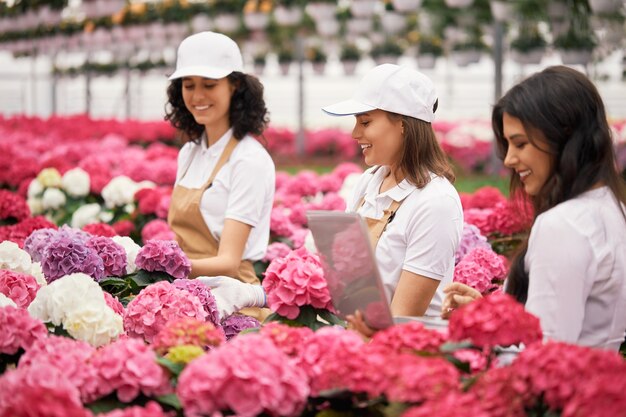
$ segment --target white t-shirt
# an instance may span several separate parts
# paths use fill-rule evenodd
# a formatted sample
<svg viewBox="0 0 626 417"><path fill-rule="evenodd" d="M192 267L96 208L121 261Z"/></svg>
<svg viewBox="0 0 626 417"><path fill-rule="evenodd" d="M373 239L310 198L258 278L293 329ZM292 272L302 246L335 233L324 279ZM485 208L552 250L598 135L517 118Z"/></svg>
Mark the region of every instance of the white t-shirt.
<svg viewBox="0 0 626 417"><path fill-rule="evenodd" d="M393 201L404 200L379 240L375 252L376 259L385 287L388 300L391 301L403 270L441 281L443 285L439 286L425 314L427 316L440 317L443 297L442 287L453 280L455 253L462 235L463 223L463 214L460 199L456 190L447 179L433 175L431 180L424 188L419 189L405 180L388 191L379 194L381 184L390 169L383 166L372 174L373 168L368 169L361 177L355 188L351 202L347 206L349 211L356 211L364 217L376 219L382 218L384 210L389 208ZM364 204L358 207L363 196Z"/></svg>
<svg viewBox="0 0 626 417"><path fill-rule="evenodd" d="M212 186L204 192L201 203L202 216L214 237L219 241L226 217L253 226L243 254L243 259L256 260L262 259L269 242L270 218L275 188L275 166L270 156L263 146L251 136L246 136L239 142L228 161L217 174ZM232 134L232 129L224 134L216 143L208 148L204 134L200 144L189 142L184 145L179 154L176 184L189 188L200 188L205 184ZM189 167L185 175L181 178L187 165Z"/></svg>
<svg viewBox="0 0 626 417"><path fill-rule="evenodd" d="M589 346L617 350L624 339L626 328L626 223L613 195L606 186L583 193L578 197L562 203L538 216L531 230L525 264L529 277L529 285L526 309L540 318L544 337Z"/></svg>

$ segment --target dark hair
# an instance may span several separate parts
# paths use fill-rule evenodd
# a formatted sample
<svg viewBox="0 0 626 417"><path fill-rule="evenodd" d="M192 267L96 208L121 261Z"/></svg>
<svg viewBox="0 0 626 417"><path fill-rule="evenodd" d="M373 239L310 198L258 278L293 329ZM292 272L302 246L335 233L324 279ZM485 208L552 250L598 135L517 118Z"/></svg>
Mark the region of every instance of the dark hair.
<svg viewBox="0 0 626 417"><path fill-rule="evenodd" d="M422 188L428 184L431 180L430 173L447 178L452 184L455 180L455 176L446 155L441 148L434 131L431 123L408 116L387 112L388 117L392 120L402 119L404 135L404 147L400 165L403 172L409 181L418 188ZM433 113L438 108L438 101L436 101L433 107Z"/></svg>
<svg viewBox="0 0 626 417"><path fill-rule="evenodd" d="M616 199L616 203L626 203L626 193L623 181L618 172L614 148L603 102L595 86L584 74L565 66L553 66L535 74L511 88L495 105L492 115L492 124L501 160L506 156L508 144L503 132L503 114L506 113L522 122L531 144L553 156L552 171L550 177L535 196L529 196L524 192L519 176L511 173L511 195L531 202L535 210L535 217L560 203L578 196L601 182L610 188ZM524 267L524 259L528 244L527 239L521 246L511 266L506 291L522 302L526 301L528 286L528 276ZM537 147L538 137L545 145Z"/></svg>
<svg viewBox="0 0 626 417"><path fill-rule="evenodd" d="M257 136L262 134L269 122L267 109L263 96L264 88L258 79L251 75L238 72L234 72L227 76L228 80L235 88L231 101L229 111L229 120L233 130L233 135L236 139L240 140L248 134ZM168 100L166 104L166 114L164 119L168 121L181 132L184 141L192 141L198 143L205 127L197 123L192 115L187 109L184 103L182 93L182 79L176 79L171 81L167 89Z"/></svg>

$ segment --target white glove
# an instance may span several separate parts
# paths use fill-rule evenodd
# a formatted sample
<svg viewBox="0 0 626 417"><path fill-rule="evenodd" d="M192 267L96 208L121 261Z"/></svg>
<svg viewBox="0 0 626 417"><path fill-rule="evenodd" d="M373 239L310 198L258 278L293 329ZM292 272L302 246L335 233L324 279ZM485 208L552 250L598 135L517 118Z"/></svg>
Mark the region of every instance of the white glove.
<svg viewBox="0 0 626 417"><path fill-rule="evenodd" d="M211 277L201 276L196 279L209 287L216 300L217 308L222 320L245 307L266 307L266 295L262 286L244 283L234 278L226 276L217 276Z"/></svg>

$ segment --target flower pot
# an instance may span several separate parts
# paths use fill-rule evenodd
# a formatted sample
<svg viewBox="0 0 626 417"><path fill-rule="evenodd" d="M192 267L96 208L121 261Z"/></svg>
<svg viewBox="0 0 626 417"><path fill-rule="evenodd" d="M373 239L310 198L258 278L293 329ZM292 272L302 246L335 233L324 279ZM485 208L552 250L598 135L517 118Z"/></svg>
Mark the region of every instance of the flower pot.
<svg viewBox="0 0 626 417"><path fill-rule="evenodd" d="M431 69L435 67L437 57L435 55L431 54L421 54L417 56L417 63L419 68L422 69Z"/></svg>
<svg viewBox="0 0 626 417"><path fill-rule="evenodd" d="M346 23L346 28L349 33L357 35L360 34L366 34L372 31L373 25L373 21L369 18L351 18Z"/></svg>
<svg viewBox="0 0 626 417"><path fill-rule="evenodd" d="M458 51L453 51L451 55L454 62L460 67L465 67L471 64L479 62L481 57L481 51L477 50L460 50Z"/></svg>
<svg viewBox="0 0 626 417"><path fill-rule="evenodd" d="M515 9L513 4L505 1L499 1L491 1L490 4L491 12L494 19L498 21L507 21L513 18L515 13Z"/></svg>
<svg viewBox="0 0 626 417"><path fill-rule="evenodd" d="M559 52L563 65L585 65L591 60L592 52L591 50L565 50L561 49Z"/></svg>
<svg viewBox="0 0 626 417"><path fill-rule="evenodd" d="M324 62L313 62L311 63L312 65L313 73L316 75L320 75L320 76L324 74L326 63Z"/></svg>
<svg viewBox="0 0 626 417"><path fill-rule="evenodd" d="M274 11L274 17L277 23L281 25L288 26L294 26L298 24L302 19L303 13L302 9L298 7L286 7L278 4Z"/></svg>
<svg viewBox="0 0 626 417"><path fill-rule="evenodd" d="M219 14L215 16L214 20L214 24L216 28L219 32L223 32L230 33L235 32L240 26L240 22L238 16L234 14L227 13L225 14Z"/></svg>
<svg viewBox="0 0 626 417"><path fill-rule="evenodd" d="M244 13L243 18L243 22L247 29L254 31L258 31L264 29L268 26L269 22L269 14L261 12L252 12L248 13Z"/></svg>
<svg viewBox="0 0 626 417"><path fill-rule="evenodd" d="M209 15L202 13L196 15L191 19L190 23L194 33L211 30L213 27L213 25L209 16Z"/></svg>
<svg viewBox="0 0 626 417"><path fill-rule="evenodd" d="M399 12L405 13L408 12L413 12L417 10L421 4L423 0L392 0L393 7Z"/></svg>
<svg viewBox="0 0 626 417"><path fill-rule="evenodd" d="M470 6L473 2L473 0L445 0L445 2L448 7L455 8L461 8Z"/></svg>
<svg viewBox="0 0 626 417"><path fill-rule="evenodd" d="M542 59L545 52L545 48L538 48L528 51L524 51L524 52L513 49L511 52L511 59L515 62L522 65L529 64L540 64Z"/></svg>
<svg viewBox="0 0 626 417"><path fill-rule="evenodd" d="M307 4L306 9L309 15L315 20L316 24L320 22L320 21L334 19L337 10L336 4L325 3L321 2L312 2Z"/></svg>
<svg viewBox="0 0 626 417"><path fill-rule="evenodd" d="M373 16L375 12L377 1L375 0L353 0L350 5L350 11L354 17L363 18L368 18Z"/></svg>
<svg viewBox="0 0 626 417"><path fill-rule="evenodd" d="M405 16L399 13L394 12L390 11L386 11L385 13L381 15L381 24L384 31L389 34L395 34L399 33L405 29L407 24Z"/></svg>
<svg viewBox="0 0 626 417"><path fill-rule="evenodd" d="M392 55L379 55L381 56L373 57L373 58L377 65L380 65L386 63L397 64L399 57L400 56Z"/></svg>
<svg viewBox="0 0 626 417"><path fill-rule="evenodd" d="M265 68L265 64L263 64L255 63L253 67L254 73L259 76L261 76L264 72Z"/></svg>
<svg viewBox="0 0 626 417"><path fill-rule="evenodd" d="M291 64L291 62L282 62L284 63L279 63L279 70L281 74L281 75L286 76L288 75L290 70Z"/></svg>
<svg viewBox="0 0 626 417"><path fill-rule="evenodd" d="M589 5L593 13L607 14L616 12L620 9L622 1L620 0L589 0Z"/></svg>
<svg viewBox="0 0 626 417"><path fill-rule="evenodd" d="M329 37L335 36L339 32L340 26L339 22L334 18L331 19L316 21L316 29L318 33L322 36Z"/></svg>
<svg viewBox="0 0 626 417"><path fill-rule="evenodd" d="M349 75L350 76L355 74L357 65L359 61L353 60L343 60L345 61L341 61L343 69L345 75Z"/></svg>

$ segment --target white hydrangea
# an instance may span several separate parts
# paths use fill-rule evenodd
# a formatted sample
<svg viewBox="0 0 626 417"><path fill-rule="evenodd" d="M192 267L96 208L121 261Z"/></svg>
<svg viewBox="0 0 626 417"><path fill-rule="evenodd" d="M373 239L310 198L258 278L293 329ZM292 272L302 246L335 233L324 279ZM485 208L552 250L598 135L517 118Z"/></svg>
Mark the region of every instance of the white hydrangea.
<svg viewBox="0 0 626 417"><path fill-rule="evenodd" d="M113 236L111 239L123 247L125 251L127 256L127 260L126 273L129 274L134 273L137 269L135 262L138 253L141 248L138 244L133 241L130 237L124 236Z"/></svg>
<svg viewBox="0 0 626 417"><path fill-rule="evenodd" d="M66 196L59 188L50 187L45 190L42 197L42 201L43 209L46 210L52 209L53 210L57 209L65 205L66 201Z"/></svg>
<svg viewBox="0 0 626 417"><path fill-rule="evenodd" d="M44 286L47 285L47 282L44 275L40 262L33 262L31 267L30 274L31 275L35 278L37 282L40 286Z"/></svg>
<svg viewBox="0 0 626 417"><path fill-rule="evenodd" d="M110 181L102 190L101 194L105 202L106 207L111 209L117 207L122 207L133 202L135 193L139 188L138 184L128 177L124 176L117 176Z"/></svg>
<svg viewBox="0 0 626 417"><path fill-rule="evenodd" d="M67 193L69 195L76 198L83 197L89 194L90 188L90 179L89 174L80 168L75 168L68 171L63 175L61 183L62 183L62 187Z"/></svg>
<svg viewBox="0 0 626 417"><path fill-rule="evenodd" d="M43 192L44 190L44 186L40 183L36 177L35 179L34 179L30 182L27 193L27 196L30 200L30 198L34 198L40 196Z"/></svg>
<svg viewBox="0 0 626 417"><path fill-rule="evenodd" d="M1 292L0 295L0 308L6 307L7 306L11 306L17 308L17 306L14 301Z"/></svg>
<svg viewBox="0 0 626 417"><path fill-rule="evenodd" d="M4 269L22 273L30 273L32 264L32 261L30 255L19 247L15 242L9 241L3 241L0 245L0 269Z"/></svg>
<svg viewBox="0 0 626 417"><path fill-rule="evenodd" d="M82 229L85 225L98 222L100 217L101 210L101 206L97 203L92 203L90 204L86 204L80 207L72 214L72 218L70 223L72 227L78 229Z"/></svg>
<svg viewBox="0 0 626 417"><path fill-rule="evenodd" d="M346 205L349 204L354 192L354 189L358 182L358 181L362 174L360 173L351 173L345 178L341 188L337 194L346 202Z"/></svg>
<svg viewBox="0 0 626 417"><path fill-rule="evenodd" d="M39 198L34 197L30 198L30 196L27 200L27 204L30 210L32 215L35 215L42 214L44 211L42 200Z"/></svg>
<svg viewBox="0 0 626 417"><path fill-rule="evenodd" d="M123 322L122 317L116 314L106 303L103 292L98 283L84 273L75 273L61 278L44 287L40 288L35 298L28 308L30 314L46 323L51 323L57 326L62 326L73 338L87 342L96 347L109 343L123 332Z"/></svg>

